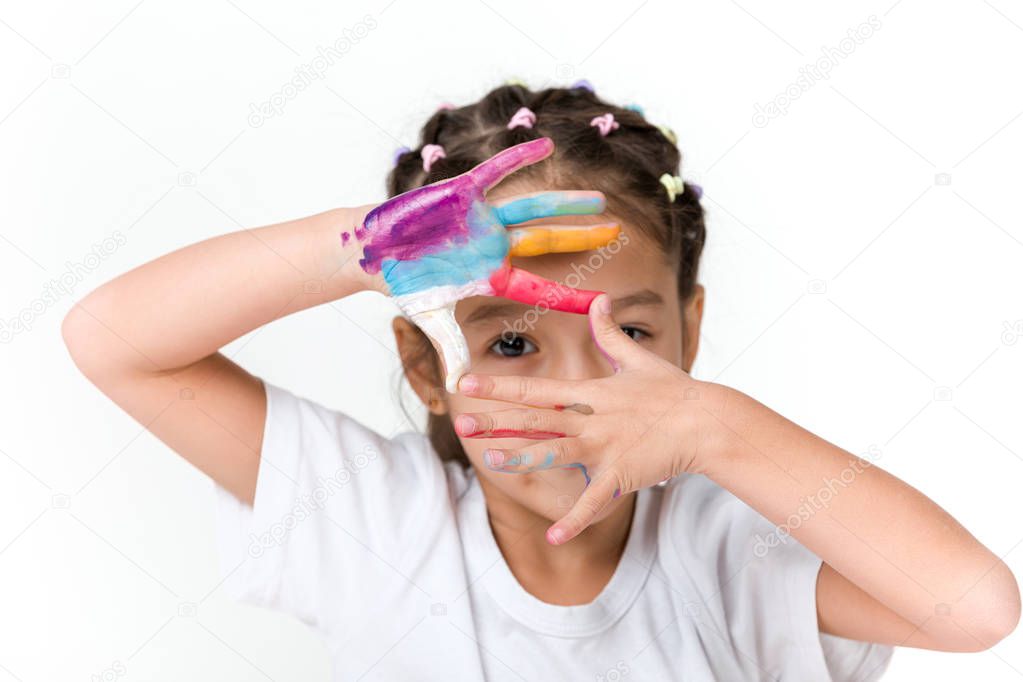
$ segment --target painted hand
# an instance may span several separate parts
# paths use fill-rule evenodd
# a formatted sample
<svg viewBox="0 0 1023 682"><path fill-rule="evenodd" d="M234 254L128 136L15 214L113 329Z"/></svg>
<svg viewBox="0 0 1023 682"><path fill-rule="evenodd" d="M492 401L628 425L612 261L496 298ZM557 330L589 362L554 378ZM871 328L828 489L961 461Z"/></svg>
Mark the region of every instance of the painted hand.
<svg viewBox="0 0 1023 682"><path fill-rule="evenodd" d="M579 468L587 485L569 512L546 531L550 544L563 544L583 531L611 501L624 494L653 485L684 472L697 472L701 470L700 458L707 457L717 425L709 410L720 398L719 386L694 380L680 368L641 347L620 329L608 311L609 300L605 294L595 300L589 312L592 336L616 372L611 377L569 381L534 377L467 375L460 380L459 390L467 396L517 403L523 407L457 416L454 429L465 438L526 438L544 442L518 449L487 449L484 454L485 464L494 471L519 474L554 468Z"/></svg>
<svg viewBox="0 0 1023 682"><path fill-rule="evenodd" d="M446 388L452 392L469 365L469 349L453 315L458 300L477 295L501 296L529 304L544 302L552 309L585 314L596 292L572 289L511 266L509 257L594 249L616 238L619 228L614 224L583 226L540 225L512 228L506 227L532 220L568 215L598 214L604 210L604 197L600 192L558 191L516 197L498 206L487 202L485 193L514 171L544 159L554 151L553 141L545 137L506 149L462 175L404 193L374 208L354 235L363 248L362 268L370 274L381 274L388 290L402 310L439 346L446 368Z"/></svg>

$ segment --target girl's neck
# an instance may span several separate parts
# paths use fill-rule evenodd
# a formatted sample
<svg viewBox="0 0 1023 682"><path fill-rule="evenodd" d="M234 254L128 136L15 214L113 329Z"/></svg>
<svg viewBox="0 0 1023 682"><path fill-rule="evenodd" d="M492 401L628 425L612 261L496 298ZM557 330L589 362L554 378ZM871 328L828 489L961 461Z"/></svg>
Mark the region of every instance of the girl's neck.
<svg viewBox="0 0 1023 682"><path fill-rule="evenodd" d="M497 544L514 577L525 590L543 602L559 605L573 605L589 603L597 597L614 574L628 539L635 505L635 493L624 496L608 517L593 525L565 545L555 547L548 544L544 532L554 522L533 512L481 479L491 528Z"/></svg>

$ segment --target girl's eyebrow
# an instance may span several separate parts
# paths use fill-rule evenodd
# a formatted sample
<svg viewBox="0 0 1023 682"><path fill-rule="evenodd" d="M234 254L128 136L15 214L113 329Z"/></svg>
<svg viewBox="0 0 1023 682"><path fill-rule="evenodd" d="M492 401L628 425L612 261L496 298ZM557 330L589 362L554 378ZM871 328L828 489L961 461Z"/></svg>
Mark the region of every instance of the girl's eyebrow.
<svg viewBox="0 0 1023 682"><path fill-rule="evenodd" d="M626 296L612 300L612 306L613 310L618 310L636 306L656 306L664 304L664 299L660 294L650 289L643 289Z"/></svg>
<svg viewBox="0 0 1023 682"><path fill-rule="evenodd" d="M532 307L523 304L506 301L494 301L480 306L468 314L462 325L475 325L497 318L521 317ZM656 306L664 304L664 299L660 294L650 289L643 289L612 301L613 310L620 310L637 306Z"/></svg>
<svg viewBox="0 0 1023 682"><path fill-rule="evenodd" d="M488 321L495 318L505 318L521 316L531 308L523 304L497 300L497 302L484 304L480 306L470 313L462 324L467 325L477 324Z"/></svg>

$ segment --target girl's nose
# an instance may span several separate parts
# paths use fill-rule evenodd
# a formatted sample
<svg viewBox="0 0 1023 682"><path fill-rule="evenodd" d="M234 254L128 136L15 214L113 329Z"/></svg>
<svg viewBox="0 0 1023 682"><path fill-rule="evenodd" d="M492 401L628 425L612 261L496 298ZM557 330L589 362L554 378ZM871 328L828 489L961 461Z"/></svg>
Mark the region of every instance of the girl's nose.
<svg viewBox="0 0 1023 682"><path fill-rule="evenodd" d="M613 370L592 339L586 326L585 335L576 342L561 345L558 356L552 360L551 377L566 380L576 380L598 378L613 375Z"/></svg>

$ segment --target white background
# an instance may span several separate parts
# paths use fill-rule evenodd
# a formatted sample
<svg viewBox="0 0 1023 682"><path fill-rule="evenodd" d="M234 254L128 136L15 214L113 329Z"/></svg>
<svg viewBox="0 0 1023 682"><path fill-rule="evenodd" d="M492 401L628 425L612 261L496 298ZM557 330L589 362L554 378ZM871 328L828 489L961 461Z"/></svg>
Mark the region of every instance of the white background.
<svg viewBox="0 0 1023 682"><path fill-rule="evenodd" d="M701 276L709 295L697 377L733 384L852 452L867 454L941 503L1020 574L1023 569L1023 421L1020 417L1020 379L1023 368L1023 212L1018 203L1023 145L1023 9L1008 0L941 2L909 0L841 4L743 2L499 3L396 0L332 3L131 0L105 3L0 2L0 320L28 319L31 329L7 333L0 348L0 680L326 680L328 653L299 623L230 602L219 590L209 483L105 399L76 372L59 338L59 324L73 302L104 281L172 249L219 233L379 199L394 148L412 144L423 120L443 101L468 102L513 76L538 87L586 78L609 100L640 103L650 119L674 127L686 157L684 175L705 185L710 234ZM250 371L351 414L386 434L402 426L395 397L397 365L388 325L394 310L380 298L360 296L277 322L226 349ZM987 652L965 656L899 649L888 679L1015 679L1023 674L1023 632ZM872 14L881 27L833 64L831 76L798 94L784 114L756 127L753 107L770 101ZM357 30L362 34L324 76L256 128L249 124L250 104L267 101L324 47ZM42 302L44 287L72 268L69 292ZM88 255L107 237L124 242L100 259Z"/></svg>

